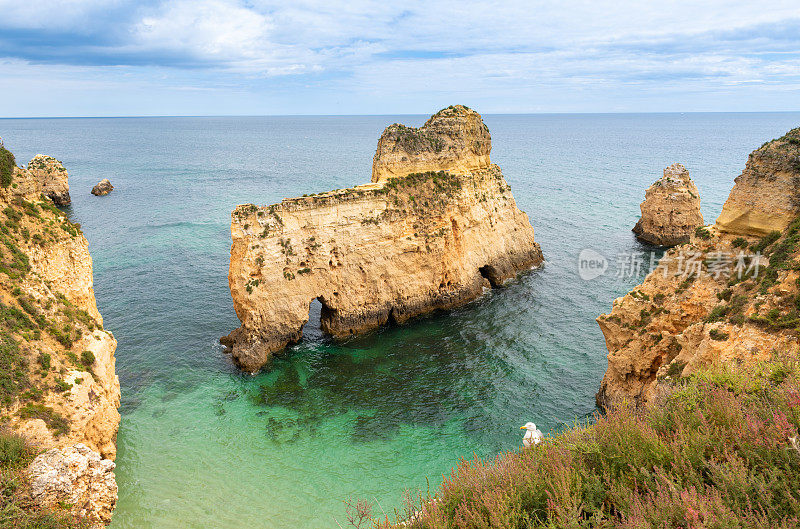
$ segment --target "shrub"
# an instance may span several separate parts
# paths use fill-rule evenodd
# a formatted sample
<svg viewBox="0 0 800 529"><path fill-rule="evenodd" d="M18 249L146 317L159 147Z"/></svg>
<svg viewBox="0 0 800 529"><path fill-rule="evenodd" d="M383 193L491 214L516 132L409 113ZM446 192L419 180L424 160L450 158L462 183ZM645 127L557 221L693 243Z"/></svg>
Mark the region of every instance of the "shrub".
<svg viewBox="0 0 800 529"><path fill-rule="evenodd" d="M0 185L5 188L9 186L12 182L14 168L16 167L16 163L14 155L4 147L0 146Z"/></svg>
<svg viewBox="0 0 800 529"><path fill-rule="evenodd" d="M714 328L709 331L709 335L712 340L719 341L723 341L728 340L729 336L728 334L724 332Z"/></svg>
<svg viewBox="0 0 800 529"><path fill-rule="evenodd" d="M68 433L70 428L67 420L51 408L39 403L28 403L19 410L20 417L24 419L29 419L33 418L43 420L48 427L53 430L56 437Z"/></svg>
<svg viewBox="0 0 800 529"><path fill-rule="evenodd" d="M714 307L707 317L705 321L711 323L719 321L723 319L727 315L730 309L726 304L721 304Z"/></svg>
<svg viewBox="0 0 800 529"><path fill-rule="evenodd" d="M95 355L90 351L86 350L81 353L80 362L83 366L88 368L94 364L95 360Z"/></svg>
<svg viewBox="0 0 800 529"><path fill-rule="evenodd" d="M57 392L62 393L70 390L73 386L73 385L64 381L60 379L56 378L55 381L55 385L54 390Z"/></svg>
<svg viewBox="0 0 800 529"><path fill-rule="evenodd" d="M25 359L17 341L8 332L0 331L0 403L7 405L13 403L17 396L30 387L30 383L27 372Z"/></svg>
<svg viewBox="0 0 800 529"><path fill-rule="evenodd" d="M440 487L433 502L430 495L409 496L404 511L396 517L408 529L471 527L625 528L640 527L699 528L794 527L800 515L800 455L788 438L797 436L800 382L797 363L786 361L779 369L770 363L748 371L717 367L682 380L655 405L640 409L620 404L590 424L576 424L534 448L487 459L462 460ZM373 521L376 527L391 527L387 517Z"/></svg>
<svg viewBox="0 0 800 529"><path fill-rule="evenodd" d="M750 248L755 252L762 253L771 245L781 237L781 231L774 230L764 237L757 243L756 243Z"/></svg>
<svg viewBox="0 0 800 529"><path fill-rule="evenodd" d="M700 226L702 227L697 227L695 231L695 235L699 238L704 239L702 240L707 240L711 238L711 233L709 232L707 228Z"/></svg>
<svg viewBox="0 0 800 529"><path fill-rule="evenodd" d="M746 248L748 244L747 240L743 237L738 237L732 241L732 246L735 248Z"/></svg>
<svg viewBox="0 0 800 529"><path fill-rule="evenodd" d="M47 353L40 353L38 357L38 361L43 371L49 371L51 367L51 355Z"/></svg>

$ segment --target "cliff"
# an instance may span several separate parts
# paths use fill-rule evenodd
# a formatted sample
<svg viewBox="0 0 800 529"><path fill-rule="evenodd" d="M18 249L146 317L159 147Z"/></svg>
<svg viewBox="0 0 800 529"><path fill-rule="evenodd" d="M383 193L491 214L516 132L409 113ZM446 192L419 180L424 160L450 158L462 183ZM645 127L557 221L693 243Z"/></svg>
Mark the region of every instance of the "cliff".
<svg viewBox="0 0 800 529"><path fill-rule="evenodd" d="M664 169L663 176L657 180L646 190L645 199L640 205L641 217L633 229L639 239L651 244L665 246L673 246L689 242L691 236L696 228L704 224L700 208L700 199L698 189L684 166L676 163Z"/></svg>
<svg viewBox="0 0 800 529"><path fill-rule="evenodd" d="M229 285L241 327L223 339L239 365L250 372L261 368L273 353L300 339L303 326L308 320L310 303L317 298L322 304L321 328L336 337L363 332L392 321L401 323L423 313L458 306L478 297L486 287L497 285L544 260L527 216L519 210L498 166L489 163L490 137L478 114L459 105L437 113L420 129L403 129L394 124L382 134L373 165L373 183L316 195L288 199L270 206L241 205L232 213Z"/></svg>
<svg viewBox="0 0 800 529"><path fill-rule="evenodd" d="M109 331L104 330L102 318L97 309L93 290L92 265L87 242L78 225L71 222L44 194L40 178L33 171L12 165L0 188L0 239L2 246L0 257L0 364L0 401L4 431L18 433L38 449L65 449L79 443L113 468L120 390L114 367L115 339ZM106 497L102 510L86 509L84 505L74 505L75 509L95 522L107 522L113 506ZM115 485L112 498L116 501Z"/></svg>
<svg viewBox="0 0 800 529"><path fill-rule="evenodd" d="M766 143L760 148L751 153L744 170L735 180L735 184L716 223L720 230L729 233L745 235L764 236L774 230L783 231L796 214L800 200L800 128L795 128L780 138Z"/></svg>
<svg viewBox="0 0 800 529"><path fill-rule="evenodd" d="M716 226L697 229L688 244L671 249L661 261L658 269L649 274L641 285L625 296L614 301L611 313L602 315L597 320L604 335L608 351L608 367L597 396L598 404L604 406L616 401L627 400L643 403L653 399L665 384L717 363L751 365L777 353L782 356L796 354L800 345L800 297L798 290L800 263L800 212L790 199L796 188L786 186L800 177L800 164L791 167L784 159L798 146L787 139L798 133L796 129L788 135L768 143L750 155L746 169L738 178ZM781 228L760 238L754 236L769 228ZM780 151L782 163L775 162ZM738 215L730 213L740 207Z"/></svg>

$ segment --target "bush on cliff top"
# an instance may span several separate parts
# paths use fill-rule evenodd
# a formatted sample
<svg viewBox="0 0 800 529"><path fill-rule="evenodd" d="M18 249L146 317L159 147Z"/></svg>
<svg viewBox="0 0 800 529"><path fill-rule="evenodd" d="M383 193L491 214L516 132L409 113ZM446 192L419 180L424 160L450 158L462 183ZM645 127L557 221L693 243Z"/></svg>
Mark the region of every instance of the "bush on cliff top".
<svg viewBox="0 0 800 529"><path fill-rule="evenodd" d="M12 183L13 171L16 165L15 157L12 153L0 145L0 184L3 187L7 187Z"/></svg>
<svg viewBox="0 0 800 529"><path fill-rule="evenodd" d="M763 364L748 371L720 367L683 380L656 404L641 410L620 406L590 425L577 425L531 449L502 455L493 460L462 461L437 492L435 502L429 497L408 501L405 513L399 516L408 528L606 528L619 527L710 528L797 527L800 520L800 451L792 441L800 426L800 371L795 360ZM376 527L390 527L389 519L373 520Z"/></svg>

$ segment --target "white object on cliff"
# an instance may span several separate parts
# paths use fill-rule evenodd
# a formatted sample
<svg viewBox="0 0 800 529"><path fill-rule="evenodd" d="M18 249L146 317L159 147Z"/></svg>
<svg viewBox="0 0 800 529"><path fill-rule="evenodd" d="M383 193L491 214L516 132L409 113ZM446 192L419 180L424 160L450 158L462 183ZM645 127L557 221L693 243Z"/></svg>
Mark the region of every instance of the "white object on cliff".
<svg viewBox="0 0 800 529"><path fill-rule="evenodd" d="M535 424L531 422L529 422L519 428L527 430L523 438L523 447L526 448L537 445L542 442L544 437L541 431L537 428Z"/></svg>

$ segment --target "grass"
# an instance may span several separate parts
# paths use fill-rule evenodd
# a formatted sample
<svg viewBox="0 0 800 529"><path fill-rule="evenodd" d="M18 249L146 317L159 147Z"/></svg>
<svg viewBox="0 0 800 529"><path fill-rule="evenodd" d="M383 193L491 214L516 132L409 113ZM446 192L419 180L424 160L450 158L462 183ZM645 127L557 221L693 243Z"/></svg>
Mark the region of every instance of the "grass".
<svg viewBox="0 0 800 529"><path fill-rule="evenodd" d="M407 499L404 509L392 518L372 519L373 526L387 528L403 520L412 529L477 528L694 528L790 528L800 524L800 453L789 441L800 428L800 378L795 361L770 362L747 370L716 368L682 379L655 405L642 409L621 405L590 424L577 424L550 438L536 448L503 454L493 459L462 460L433 496L421 493Z"/></svg>

